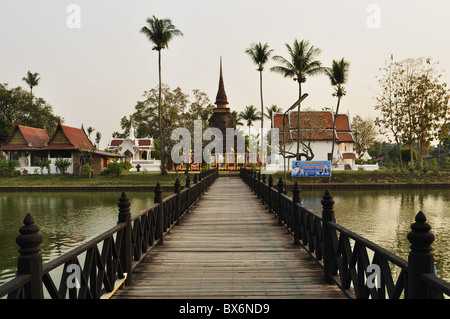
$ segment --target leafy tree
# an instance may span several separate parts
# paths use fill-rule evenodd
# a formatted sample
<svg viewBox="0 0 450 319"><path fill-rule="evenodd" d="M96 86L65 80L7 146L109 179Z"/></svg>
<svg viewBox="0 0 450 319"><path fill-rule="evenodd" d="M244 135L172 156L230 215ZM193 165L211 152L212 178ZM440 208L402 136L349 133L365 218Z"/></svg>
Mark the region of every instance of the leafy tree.
<svg viewBox="0 0 450 319"><path fill-rule="evenodd" d="M161 115L162 111L161 107L162 91L161 68L161 50L167 48L170 41L174 36L181 36L184 34L175 27L172 23L170 19L159 19L154 16L146 20L147 26L142 27L140 32L146 35L149 40L154 44L153 50L159 51L158 52L159 80L159 101L158 105L159 131L160 142L161 152L161 174L167 174L165 167L164 160L164 143L162 123L162 117Z"/></svg>
<svg viewBox="0 0 450 319"><path fill-rule="evenodd" d="M360 154L366 151L372 144L375 140L376 135L377 137L377 132L375 128L375 125L373 120L369 118L363 119L359 115L355 115L357 116L353 117L351 125L354 137L355 137L355 145L357 154Z"/></svg>
<svg viewBox="0 0 450 319"><path fill-rule="evenodd" d="M281 74L285 77L293 78L293 80L298 82L299 92L298 98L300 99L302 95L302 83L305 83L307 76L312 76L320 74L325 74L328 69L322 66L320 61L316 60L317 56L321 53L320 49L313 46L306 39L299 42L295 40L292 48L289 44L285 44L289 54L289 60L281 56L274 56L273 59L282 65L272 67L270 70ZM298 104L297 119L297 135L300 136L300 115L301 103ZM300 140L297 138L297 159L300 160Z"/></svg>
<svg viewBox="0 0 450 319"><path fill-rule="evenodd" d="M342 58L342 59L338 61L334 60L332 62L332 66L328 71L328 75L330 79L331 85L335 87L335 91L332 95L337 97L337 103L336 110L335 114L333 118L333 137L331 155L334 158L335 137L336 133L336 118L339 113L339 109L340 103L341 98L346 95L345 89L343 85L347 82L348 75L349 69L349 63Z"/></svg>
<svg viewBox="0 0 450 319"><path fill-rule="evenodd" d="M47 103L44 99L34 97L32 103L30 97L30 92L27 92L20 87L10 89L7 84L0 84L0 142L4 142L9 135L13 127L16 120L22 125L33 127L46 129L49 135L51 135L59 122L63 122L62 118L54 114L52 106Z"/></svg>
<svg viewBox="0 0 450 319"><path fill-rule="evenodd" d="M155 150L152 154L157 159L162 159L161 150L164 152L164 158L169 159L167 164L171 164L170 156L172 147L177 143L170 139L171 134L174 129L182 127L187 128L193 137L194 120L202 120L203 130L208 127L206 123L213 111L214 105L211 103L206 94L198 90L193 90L193 100L178 87L172 90L166 85L163 85L162 90L161 108L162 110L162 132L164 136L169 137L163 147L160 147L160 143L159 139L155 139ZM158 88L154 88L149 91L144 92L143 100L137 102L135 106L135 112L128 117L124 116L121 120L121 127L124 133L114 132L112 136L123 137L127 136L132 122L138 138L157 136L159 132L158 121L158 113L159 97Z"/></svg>
<svg viewBox="0 0 450 319"><path fill-rule="evenodd" d="M376 120L379 125L390 130L393 135L399 148L400 141L409 146L410 151L411 167L414 168L413 145L417 140L419 165L423 168L423 154L434 139L439 140L446 130L445 125L450 119L448 104L450 96L445 83L439 83L442 75L438 73L430 58L407 59L400 62L394 62L392 55L390 64L384 69L385 73L380 82L383 91L377 99L376 109L381 110L381 116Z"/></svg>

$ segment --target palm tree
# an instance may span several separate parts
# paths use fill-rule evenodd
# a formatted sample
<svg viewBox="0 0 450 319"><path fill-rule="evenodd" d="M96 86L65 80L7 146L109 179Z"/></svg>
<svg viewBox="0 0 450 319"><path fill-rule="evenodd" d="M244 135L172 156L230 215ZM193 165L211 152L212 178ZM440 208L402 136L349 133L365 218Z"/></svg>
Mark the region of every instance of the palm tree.
<svg viewBox="0 0 450 319"><path fill-rule="evenodd" d="M331 155L333 161L335 142L336 122L336 118L339 112L340 101L342 97L346 95L346 93L343 85L347 82L349 67L349 63L342 58L342 59L338 61L334 60L332 61L332 65L330 69L328 69L328 75L330 79L331 85L335 87L335 91L332 95L337 97L337 101L336 112L333 118L333 137Z"/></svg>
<svg viewBox="0 0 450 319"><path fill-rule="evenodd" d="M162 89L161 74L161 50L167 48L170 40L175 36L181 36L184 34L175 27L172 23L170 19L159 19L154 16L146 20L147 25L141 28L140 32L146 35L149 41L154 44L153 50L158 51L159 82L159 92L158 107L159 127L160 143L161 155L161 174L167 174L165 167L164 158L164 144L162 131L161 110L161 93Z"/></svg>
<svg viewBox="0 0 450 319"><path fill-rule="evenodd" d="M299 42L295 40L292 48L289 44L285 44L289 54L289 60L281 56L274 56L273 59L282 65L272 67L270 70L281 74L285 77L289 77L298 82L299 88L299 100L302 95L302 83L306 83L306 77L326 73L327 68L321 66L321 62L315 59L321 53L320 49L313 46L306 39ZM298 130L297 143L297 160L300 160L299 156L300 144L300 102L298 105L297 130Z"/></svg>
<svg viewBox="0 0 450 319"><path fill-rule="evenodd" d="M256 109L253 105L249 105L251 106L246 106L245 110L240 113L239 116L242 119L247 121L247 125L249 128L249 134L248 136L250 140L250 128L253 122L259 120L261 120L261 115Z"/></svg>
<svg viewBox="0 0 450 319"><path fill-rule="evenodd" d="M234 116L236 123L236 125L242 126L243 125L242 118L241 118L239 113L238 112L234 110L233 112L232 110L231 114Z"/></svg>
<svg viewBox="0 0 450 319"><path fill-rule="evenodd" d="M273 127L273 115L276 113L281 113L282 111L283 110L276 105L272 105L269 109L269 107L266 107L266 109L267 113L264 113L264 116L271 120L271 127Z"/></svg>
<svg viewBox="0 0 450 319"><path fill-rule="evenodd" d="M101 132L96 132L96 138L95 140L97 148L99 148L100 141L102 136Z"/></svg>
<svg viewBox="0 0 450 319"><path fill-rule="evenodd" d="M40 79L39 74L40 73L31 73L29 70L27 73L27 76L22 78L22 80L26 83L27 83L30 88L31 99L33 96L32 89L39 84Z"/></svg>
<svg viewBox="0 0 450 319"><path fill-rule="evenodd" d="M94 128L89 126L87 129L88 137L90 141L91 139L91 133L94 132L95 129Z"/></svg>
<svg viewBox="0 0 450 319"><path fill-rule="evenodd" d="M261 110L261 115L264 113L263 99L262 78L262 73L264 69L264 65L268 62L270 56L273 50L269 48L268 44L266 42L263 46L260 41L258 44L253 44L244 52L249 55L252 60L258 67L257 71L259 71L260 75L260 88ZM261 139L263 132L263 121L264 117L261 116Z"/></svg>

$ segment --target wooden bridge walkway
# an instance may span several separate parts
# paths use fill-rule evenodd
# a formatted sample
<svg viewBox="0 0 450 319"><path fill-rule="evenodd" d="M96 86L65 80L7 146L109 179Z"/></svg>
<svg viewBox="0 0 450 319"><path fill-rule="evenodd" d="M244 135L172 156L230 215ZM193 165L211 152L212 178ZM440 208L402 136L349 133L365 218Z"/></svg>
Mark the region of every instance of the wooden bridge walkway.
<svg viewBox="0 0 450 319"><path fill-rule="evenodd" d="M317 263L303 248L293 244L293 238L253 193L240 178L230 177L220 177L202 197L195 207L164 238L164 244L155 247L133 273L133 283L115 294L112 299L161 298L227 298L270 298L274 299L285 298L322 298L335 299L346 298L344 294L337 286L324 283L323 269Z"/></svg>

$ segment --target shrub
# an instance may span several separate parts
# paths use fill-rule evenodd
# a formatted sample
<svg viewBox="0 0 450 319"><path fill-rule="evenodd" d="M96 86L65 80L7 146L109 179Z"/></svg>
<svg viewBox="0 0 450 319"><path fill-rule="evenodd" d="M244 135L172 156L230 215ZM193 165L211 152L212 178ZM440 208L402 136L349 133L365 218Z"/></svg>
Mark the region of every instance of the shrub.
<svg viewBox="0 0 450 319"><path fill-rule="evenodd" d="M87 163L85 164L81 167L81 170L87 174L88 178L90 178L94 172L94 171L91 166L91 165Z"/></svg>
<svg viewBox="0 0 450 319"><path fill-rule="evenodd" d="M21 164L17 161L13 160L9 161L5 159L0 159L0 176L11 176L17 173L17 169L20 165Z"/></svg>
<svg viewBox="0 0 450 319"><path fill-rule="evenodd" d="M64 175L66 173L67 169L71 164L71 161L67 159L61 158L63 157L58 157L55 162L55 165L56 169L60 171L60 173Z"/></svg>

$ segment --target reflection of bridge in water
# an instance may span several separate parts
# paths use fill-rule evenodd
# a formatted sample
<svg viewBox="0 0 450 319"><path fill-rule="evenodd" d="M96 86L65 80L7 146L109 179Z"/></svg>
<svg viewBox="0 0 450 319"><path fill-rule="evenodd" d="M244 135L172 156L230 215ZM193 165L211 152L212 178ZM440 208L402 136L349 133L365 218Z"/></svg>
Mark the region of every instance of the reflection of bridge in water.
<svg viewBox="0 0 450 319"><path fill-rule="evenodd" d="M73 298L82 299L111 298L118 299L139 298L331 298L386 299L439 298L450 295L450 284L434 275L432 247L433 236L422 212L418 213L408 235L411 249L408 262L336 223L334 217L334 201L327 189L323 197L321 214L314 213L301 205L300 190L296 183L292 190L292 198L285 196L282 178L274 185L273 177L242 169L239 176L219 177L218 170L202 171L194 176L192 183L188 174L184 188L177 178L172 195L162 198L162 188L158 182L155 188L155 204L131 217L129 200L123 192L119 202L119 212L117 225L71 251L43 265L39 246L42 239L30 213L26 216L18 237L19 253L17 277L0 287L0 298L38 298L49 297L55 299ZM76 275L81 287L75 289L70 279ZM376 269L377 285L372 285L373 274L368 269ZM72 269L81 269L78 273L72 273Z"/></svg>

